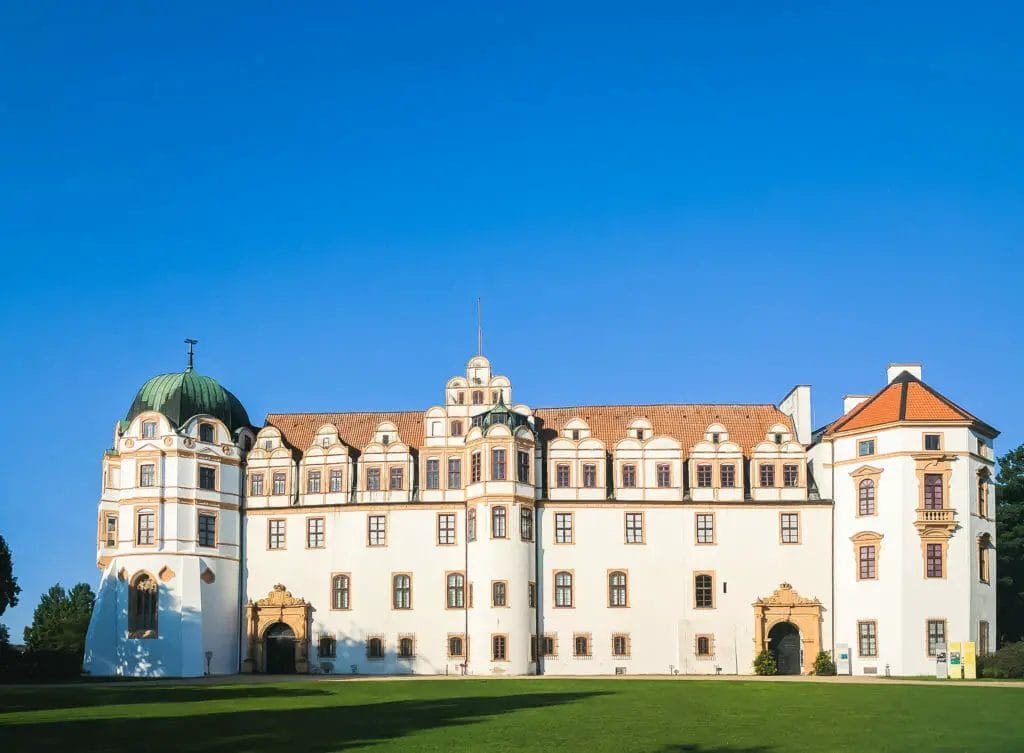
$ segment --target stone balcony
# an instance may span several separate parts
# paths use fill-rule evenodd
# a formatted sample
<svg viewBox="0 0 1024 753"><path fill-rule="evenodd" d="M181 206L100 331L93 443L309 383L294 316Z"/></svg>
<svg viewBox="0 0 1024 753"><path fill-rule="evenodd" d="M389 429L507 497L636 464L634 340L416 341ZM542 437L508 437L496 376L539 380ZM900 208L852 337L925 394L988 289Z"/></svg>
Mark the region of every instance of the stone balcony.
<svg viewBox="0 0 1024 753"><path fill-rule="evenodd" d="M951 536L957 525L955 517L955 510L948 508L939 509L917 508L916 513L915 526L922 537L931 538L937 535Z"/></svg>

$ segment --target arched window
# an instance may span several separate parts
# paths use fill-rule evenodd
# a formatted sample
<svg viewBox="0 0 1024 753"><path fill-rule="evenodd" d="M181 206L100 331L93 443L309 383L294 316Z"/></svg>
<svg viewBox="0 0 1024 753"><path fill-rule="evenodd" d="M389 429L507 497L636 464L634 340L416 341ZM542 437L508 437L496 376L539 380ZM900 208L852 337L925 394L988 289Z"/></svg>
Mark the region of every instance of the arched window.
<svg viewBox="0 0 1024 753"><path fill-rule="evenodd" d="M411 609L411 576L407 574L398 574L393 577L393 609Z"/></svg>
<svg viewBox="0 0 1024 753"><path fill-rule="evenodd" d="M199 426L199 440L206 443L213 443L215 440L215 434L213 425L208 423L201 423Z"/></svg>
<svg viewBox="0 0 1024 753"><path fill-rule="evenodd" d="M990 583L990 563L991 537L988 533L981 535L978 540L979 581L983 583Z"/></svg>
<svg viewBox="0 0 1024 753"><path fill-rule="evenodd" d="M623 607L627 606L627 577L625 572L621 571L612 571L608 577L608 603L610 607Z"/></svg>
<svg viewBox="0 0 1024 753"><path fill-rule="evenodd" d="M146 572L135 575L132 579L129 586L128 629L130 638L157 638L159 598L158 584L154 578Z"/></svg>
<svg viewBox="0 0 1024 753"><path fill-rule="evenodd" d="M555 574L555 607L561 607L568 608L573 606L573 577L570 572L562 571Z"/></svg>
<svg viewBox="0 0 1024 753"><path fill-rule="evenodd" d="M943 478L942 474L925 474L924 479L924 509L943 509Z"/></svg>
<svg viewBox="0 0 1024 753"><path fill-rule="evenodd" d="M465 584L464 576L460 573L450 573L447 577L447 599L446 603L448 608L463 608L464 604Z"/></svg>
<svg viewBox="0 0 1024 753"><path fill-rule="evenodd" d="M978 486L977 490L978 502L978 515L984 518L988 518L988 476L987 471L982 471L978 476Z"/></svg>
<svg viewBox="0 0 1024 753"><path fill-rule="evenodd" d="M862 516L875 514L875 482L871 479L863 479L859 484L858 501L858 514Z"/></svg>
<svg viewBox="0 0 1024 753"><path fill-rule="evenodd" d="M409 659L415 657L415 652L414 639L406 636L407 637L401 637L399 641L399 658Z"/></svg>
<svg viewBox="0 0 1024 753"><path fill-rule="evenodd" d="M345 610L350 609L350 579L348 575L335 575L332 580L332 604L334 609Z"/></svg>
<svg viewBox="0 0 1024 753"><path fill-rule="evenodd" d="M382 659L384 656L384 651L383 640L378 637L372 637L367 640L367 657L371 659Z"/></svg>
<svg viewBox="0 0 1024 753"><path fill-rule="evenodd" d="M462 636L450 636L448 640L448 653L450 657L460 657L464 656L464 650L463 648L464 644Z"/></svg>

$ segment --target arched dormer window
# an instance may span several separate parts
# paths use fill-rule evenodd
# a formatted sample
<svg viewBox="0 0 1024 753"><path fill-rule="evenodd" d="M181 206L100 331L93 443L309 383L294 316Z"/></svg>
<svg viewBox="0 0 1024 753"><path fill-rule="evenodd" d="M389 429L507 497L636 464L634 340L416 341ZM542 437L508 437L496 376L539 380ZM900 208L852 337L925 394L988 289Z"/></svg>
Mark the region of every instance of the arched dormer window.
<svg viewBox="0 0 1024 753"><path fill-rule="evenodd" d="M128 622L129 638L157 638L158 621L158 585L155 579L147 573L143 572L134 576L130 582L129 589Z"/></svg>
<svg viewBox="0 0 1024 753"><path fill-rule="evenodd" d="M213 424L203 422L199 426L199 441L206 443L213 443L215 440L215 433Z"/></svg>

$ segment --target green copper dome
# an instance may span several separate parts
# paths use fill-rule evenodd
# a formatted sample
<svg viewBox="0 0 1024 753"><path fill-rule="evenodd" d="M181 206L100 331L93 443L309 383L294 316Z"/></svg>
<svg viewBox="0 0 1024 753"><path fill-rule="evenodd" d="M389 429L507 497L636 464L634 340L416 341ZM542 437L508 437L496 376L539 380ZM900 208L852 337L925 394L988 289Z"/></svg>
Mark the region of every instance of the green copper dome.
<svg viewBox="0 0 1024 753"><path fill-rule="evenodd" d="M139 390L126 416L126 422L130 422L138 415L146 411L157 411L167 417L175 427L179 427L194 416L201 414L214 416L224 422L232 433L239 428L250 425L247 413L238 399L212 378L198 374L191 367L183 372L159 375L146 382Z"/></svg>

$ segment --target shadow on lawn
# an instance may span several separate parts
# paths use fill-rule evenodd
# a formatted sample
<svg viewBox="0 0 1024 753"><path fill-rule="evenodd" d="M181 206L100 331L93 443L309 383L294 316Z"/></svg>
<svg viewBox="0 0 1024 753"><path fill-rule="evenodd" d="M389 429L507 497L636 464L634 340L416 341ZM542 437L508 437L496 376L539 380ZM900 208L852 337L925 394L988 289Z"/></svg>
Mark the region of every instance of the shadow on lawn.
<svg viewBox="0 0 1024 753"><path fill-rule="evenodd" d="M322 696L330 694L326 689L284 687L271 685L241 684L226 686L164 686L141 687L137 685L122 687L113 686L93 687L85 685L50 688L43 686L32 686L4 689L0 698L0 711L4 712L67 708L110 706L129 704L198 702L239 700L266 697L288 699L305 696Z"/></svg>
<svg viewBox="0 0 1024 753"><path fill-rule="evenodd" d="M707 747L697 744L670 744L655 750L651 753L768 753L773 749L763 746L744 747L722 746Z"/></svg>
<svg viewBox="0 0 1024 753"><path fill-rule="evenodd" d="M492 697L466 697L385 702L362 705L211 713L185 717L148 717L18 724L1 727L5 750L74 750L78 753L97 751L137 751L142 744L147 753L199 751L206 753L266 753L297 749L305 753L326 753L400 738L420 731L471 724L483 718L532 708L543 708L602 695L601 691L572 693L541 693ZM507 740L518 749L528 750L536 732L523 728L521 741L512 737Z"/></svg>

